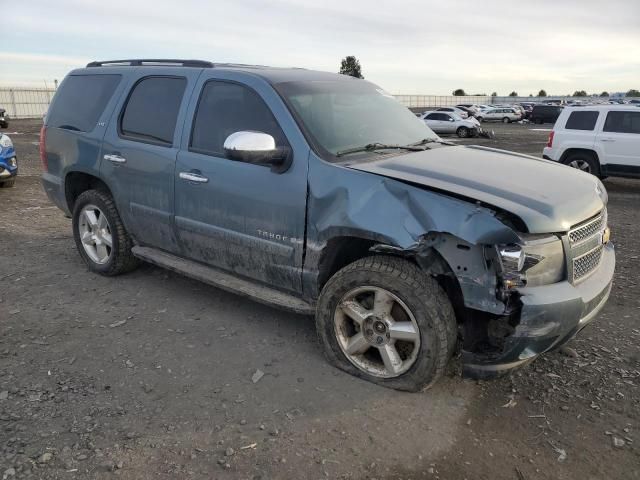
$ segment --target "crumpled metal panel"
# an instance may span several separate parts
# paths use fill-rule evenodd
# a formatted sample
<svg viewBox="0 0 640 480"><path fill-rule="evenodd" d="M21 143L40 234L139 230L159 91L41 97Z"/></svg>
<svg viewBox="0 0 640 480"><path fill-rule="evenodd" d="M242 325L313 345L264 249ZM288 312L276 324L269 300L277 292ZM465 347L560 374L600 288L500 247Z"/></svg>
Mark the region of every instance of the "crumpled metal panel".
<svg viewBox="0 0 640 480"><path fill-rule="evenodd" d="M454 271L462 288L466 306L493 312L504 312L504 306L495 300L495 273L487 271L480 248L484 245L515 242L519 239L515 232L495 217L495 212L485 207L393 179L325 163L312 155L310 159L307 225L307 246L304 285L307 292L317 290L317 277L320 254L329 239L339 236L355 236L419 255L432 246L438 250ZM431 232L449 234L449 239L436 245L429 245L425 235ZM456 238L468 249L457 248Z"/></svg>

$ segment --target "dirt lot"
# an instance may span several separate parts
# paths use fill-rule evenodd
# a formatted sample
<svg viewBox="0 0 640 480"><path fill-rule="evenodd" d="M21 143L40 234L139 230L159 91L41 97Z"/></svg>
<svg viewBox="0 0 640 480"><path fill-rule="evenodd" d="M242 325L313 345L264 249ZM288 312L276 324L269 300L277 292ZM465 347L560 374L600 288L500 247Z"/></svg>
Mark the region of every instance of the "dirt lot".
<svg viewBox="0 0 640 480"><path fill-rule="evenodd" d="M39 184L37 121L14 121L8 130L19 153L21 174L14 189L0 189L0 477L5 478L126 478L313 479L330 478L369 479L640 479L640 274L640 181L610 179L605 182L610 194L610 220L618 253L617 275L611 299L598 320L579 335L563 353L551 353L507 377L486 383L460 379L458 361L453 362L450 374L428 392L417 394L398 393L356 380L326 365L316 340L312 319L278 311L148 265L119 279L90 275L74 249L69 220L49 204ZM496 140L464 140L539 155L548 133L521 125L495 125Z"/></svg>

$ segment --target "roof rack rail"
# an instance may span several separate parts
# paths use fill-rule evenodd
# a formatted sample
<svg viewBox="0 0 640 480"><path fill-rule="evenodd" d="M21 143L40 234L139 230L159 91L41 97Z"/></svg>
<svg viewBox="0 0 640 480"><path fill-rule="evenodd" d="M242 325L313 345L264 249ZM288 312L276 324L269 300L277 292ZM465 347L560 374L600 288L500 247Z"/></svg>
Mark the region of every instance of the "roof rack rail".
<svg viewBox="0 0 640 480"><path fill-rule="evenodd" d="M88 63L86 67L117 66L155 66L164 65L190 67L213 68L214 64L208 61L196 60L172 59L125 59L123 60L95 61Z"/></svg>

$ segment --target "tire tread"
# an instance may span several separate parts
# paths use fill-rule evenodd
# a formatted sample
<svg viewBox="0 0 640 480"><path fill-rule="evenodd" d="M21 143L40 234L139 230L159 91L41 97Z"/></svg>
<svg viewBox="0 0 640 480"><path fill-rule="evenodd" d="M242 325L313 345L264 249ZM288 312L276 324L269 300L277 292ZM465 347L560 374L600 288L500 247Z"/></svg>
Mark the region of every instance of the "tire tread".
<svg viewBox="0 0 640 480"><path fill-rule="evenodd" d="M427 389L439 379L445 371L449 360L455 350L457 334L457 325L455 315L449 299L436 280L428 275L416 265L402 258L390 256L368 256L349 264L331 277L323 289L318 304L318 312L316 316L318 333L330 363L353 374L386 386L402 390L415 391ZM437 349L431 370L425 374L416 376L412 374L417 361L408 372L398 377L389 379L381 379L370 377L352 365L341 352L334 351L323 337L326 333L326 321L333 321L333 308L329 313L321 310L329 308L331 292L336 290L345 280L353 277L362 284L366 284L372 276L379 273L395 277L407 285L406 295L414 299L418 299L428 319L429 333L435 335Z"/></svg>

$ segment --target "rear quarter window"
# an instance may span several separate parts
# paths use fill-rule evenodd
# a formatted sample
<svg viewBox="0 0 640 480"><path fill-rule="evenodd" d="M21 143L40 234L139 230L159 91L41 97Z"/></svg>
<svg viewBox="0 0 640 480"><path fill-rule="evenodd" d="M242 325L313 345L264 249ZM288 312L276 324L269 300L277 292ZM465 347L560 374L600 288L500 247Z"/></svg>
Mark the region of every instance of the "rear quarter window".
<svg viewBox="0 0 640 480"><path fill-rule="evenodd" d="M103 111L113 94L121 79L121 75L76 75L68 76L60 86L55 96L51 110L47 113L47 127L62 128L84 132L88 132L94 129Z"/></svg>
<svg viewBox="0 0 640 480"><path fill-rule="evenodd" d="M565 129L578 130L585 130L589 131L594 129L599 113L596 111L575 111L570 113L570 114L565 125Z"/></svg>
<svg viewBox="0 0 640 480"><path fill-rule="evenodd" d="M622 111L609 111L603 129L606 132L627 133L640 134L640 112Z"/></svg>

